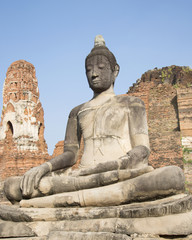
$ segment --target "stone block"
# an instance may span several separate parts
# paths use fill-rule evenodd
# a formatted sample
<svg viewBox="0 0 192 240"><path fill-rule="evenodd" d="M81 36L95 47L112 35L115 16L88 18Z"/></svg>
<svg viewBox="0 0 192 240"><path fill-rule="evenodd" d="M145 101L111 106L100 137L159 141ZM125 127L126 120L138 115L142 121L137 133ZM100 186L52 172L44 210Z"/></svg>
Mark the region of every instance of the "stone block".
<svg viewBox="0 0 192 240"><path fill-rule="evenodd" d="M7 222L3 221L5 222L0 222L0 238L3 238L8 237L6 238L15 237L33 237L37 235L32 231L30 227L23 223Z"/></svg>
<svg viewBox="0 0 192 240"><path fill-rule="evenodd" d="M131 240L131 237L128 236L124 234L120 234L101 232L90 232L86 233L78 232L73 232L55 231L51 231L49 235L48 240L56 240L54 239L61 240Z"/></svg>

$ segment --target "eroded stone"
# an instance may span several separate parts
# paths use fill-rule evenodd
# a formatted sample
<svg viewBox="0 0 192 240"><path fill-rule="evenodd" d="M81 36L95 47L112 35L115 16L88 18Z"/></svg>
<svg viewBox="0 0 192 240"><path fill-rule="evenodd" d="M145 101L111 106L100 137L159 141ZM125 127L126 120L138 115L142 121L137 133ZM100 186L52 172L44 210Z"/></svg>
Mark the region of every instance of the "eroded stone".
<svg viewBox="0 0 192 240"><path fill-rule="evenodd" d="M78 232L72 232L56 231L52 231L49 235L48 240L56 240L54 239L61 240L98 240L130 240L132 239L128 236L124 234L107 233L103 232L95 233L97 232L90 232L86 233Z"/></svg>
<svg viewBox="0 0 192 240"><path fill-rule="evenodd" d="M139 218L125 219L120 218L100 219L82 220L72 221L36 222L26 223L26 225L30 227L38 236L44 236L48 235L52 231L57 231L84 232L109 232L113 233L130 235L135 233L142 234L151 233L149 234L160 235L174 236L181 235L186 236L191 234L192 230L192 212L185 213L165 216L159 217Z"/></svg>
<svg viewBox="0 0 192 240"><path fill-rule="evenodd" d="M32 237L37 235L32 231L32 229L30 227L23 223L8 222L8 221L6 222L0 222L0 237L2 238L9 237Z"/></svg>
<svg viewBox="0 0 192 240"><path fill-rule="evenodd" d="M192 211L192 196L185 194L181 194L162 199L153 201L138 203L134 203L126 205L106 207L97 207L75 208L45 208L47 209L41 208L21 208L21 210L24 214L28 216L34 221L48 221L71 220L81 220L90 219L113 218L135 218L154 217L158 217L162 216L182 213Z"/></svg>

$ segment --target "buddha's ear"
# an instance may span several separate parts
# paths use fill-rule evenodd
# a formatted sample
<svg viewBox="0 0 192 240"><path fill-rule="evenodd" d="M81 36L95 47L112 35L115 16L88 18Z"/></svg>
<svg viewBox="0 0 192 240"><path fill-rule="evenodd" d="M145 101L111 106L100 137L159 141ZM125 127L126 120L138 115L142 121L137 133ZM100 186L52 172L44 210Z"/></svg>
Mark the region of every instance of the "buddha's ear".
<svg viewBox="0 0 192 240"><path fill-rule="evenodd" d="M115 69L113 73L114 73L115 79L117 77L119 72L120 68L118 64L116 64L115 67Z"/></svg>

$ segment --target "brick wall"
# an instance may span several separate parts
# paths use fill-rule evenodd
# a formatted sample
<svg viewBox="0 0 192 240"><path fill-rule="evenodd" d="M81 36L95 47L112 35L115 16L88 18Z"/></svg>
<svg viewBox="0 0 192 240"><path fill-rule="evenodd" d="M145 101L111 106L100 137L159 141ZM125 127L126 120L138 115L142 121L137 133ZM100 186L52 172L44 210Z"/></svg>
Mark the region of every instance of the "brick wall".
<svg viewBox="0 0 192 240"><path fill-rule="evenodd" d="M149 163L156 168L157 167L161 167L167 165L176 165L183 168L183 159L181 137L182 130L185 128L189 128L189 121L186 121L186 111L188 111L189 118L191 119L191 103L189 95L190 89L192 85L192 71L187 67L170 66L160 69L151 70L143 74L141 78L128 90L128 95L133 95L141 98L145 103L148 121L150 145L151 149L151 154L149 159ZM185 97L182 96L185 91ZM184 118L186 123L182 122Z"/></svg>
<svg viewBox="0 0 192 240"><path fill-rule="evenodd" d="M59 155L63 153L64 151L64 141L59 141L55 146L52 157L54 157Z"/></svg>
<svg viewBox="0 0 192 240"><path fill-rule="evenodd" d="M179 120L180 128L182 139L182 143L183 147L192 149L192 87L190 86L190 82L187 84L191 87L185 88L177 89L177 97L179 116Z"/></svg>

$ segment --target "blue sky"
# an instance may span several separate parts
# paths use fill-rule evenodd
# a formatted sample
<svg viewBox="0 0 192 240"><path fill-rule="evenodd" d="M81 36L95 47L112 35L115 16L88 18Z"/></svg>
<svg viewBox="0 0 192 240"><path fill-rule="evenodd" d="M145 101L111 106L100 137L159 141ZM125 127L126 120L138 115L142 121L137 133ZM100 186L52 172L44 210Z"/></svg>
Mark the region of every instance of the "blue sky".
<svg viewBox="0 0 192 240"><path fill-rule="evenodd" d="M40 91L40 100L44 108L45 122L45 138L51 155L55 145L59 140L63 140L68 116L71 109L79 104L89 100L92 96L92 93L88 86L85 74L84 62L85 58L93 47L94 37L98 34L103 35L107 46L115 55L120 66L120 72L116 82L115 89L116 94L126 93L129 87L146 71L150 69L173 65L188 66L192 67L192 0L96 0L98 1L89 0L0 0L0 88L1 94L7 69L12 62L22 59L32 63L35 67ZM0 112L2 109L2 98L0 98Z"/></svg>

